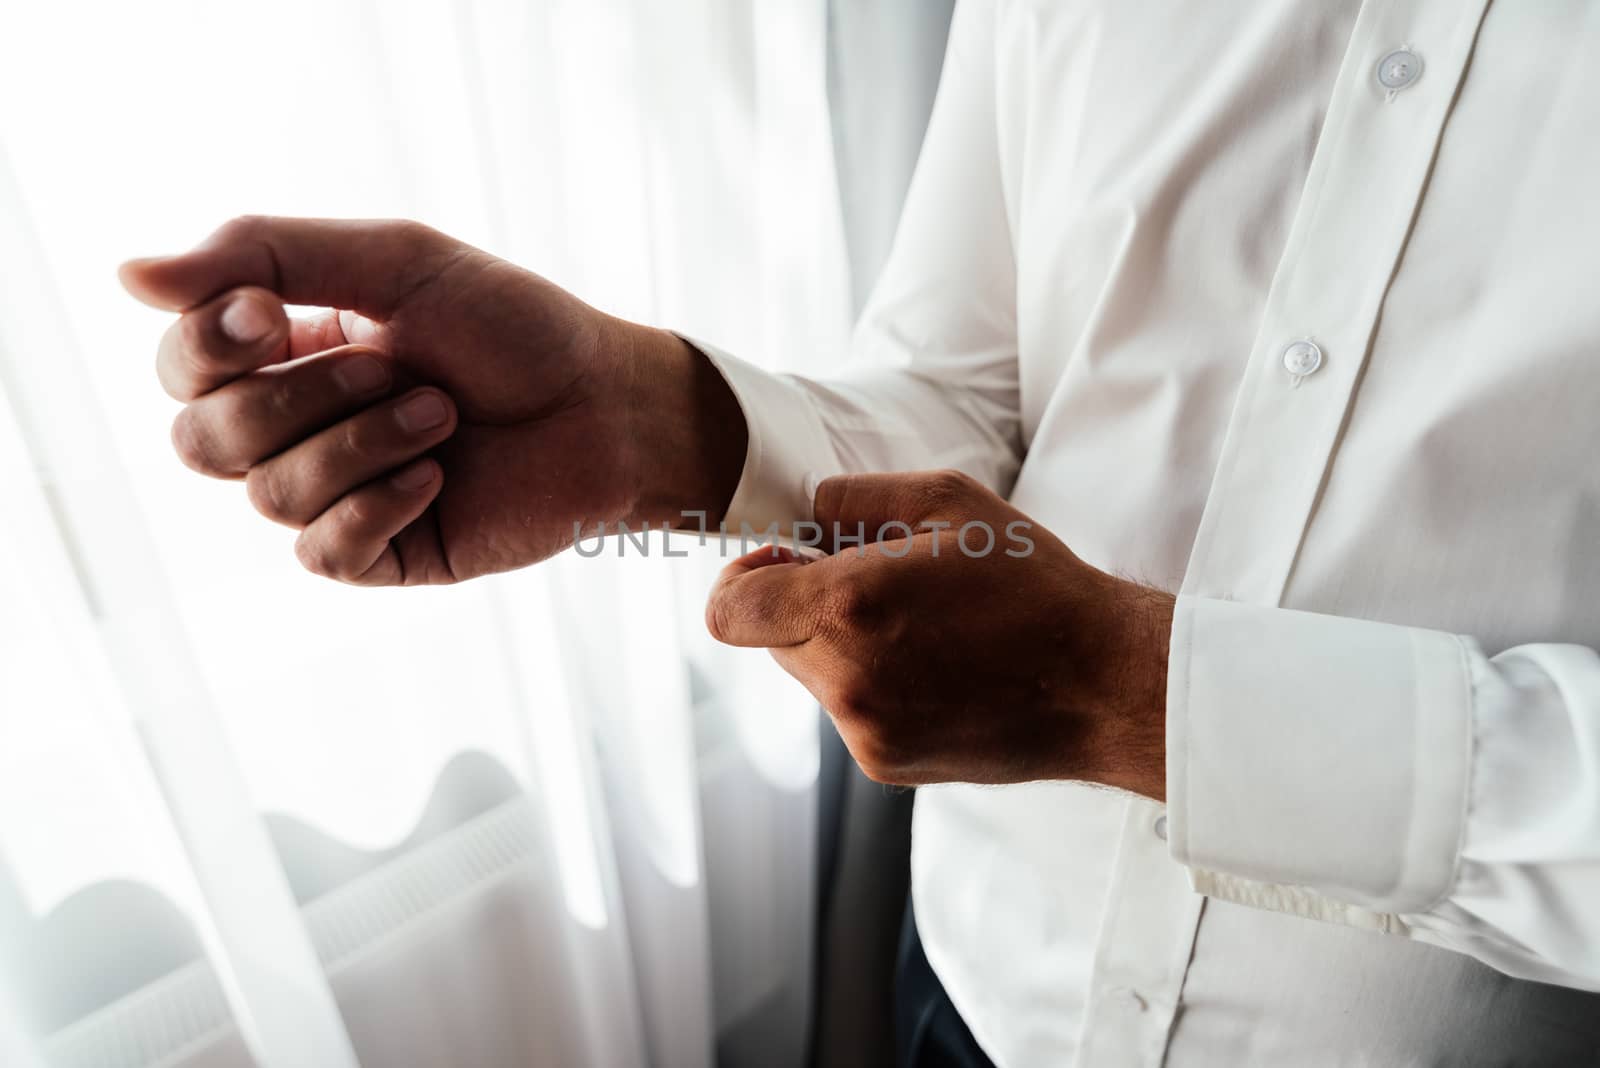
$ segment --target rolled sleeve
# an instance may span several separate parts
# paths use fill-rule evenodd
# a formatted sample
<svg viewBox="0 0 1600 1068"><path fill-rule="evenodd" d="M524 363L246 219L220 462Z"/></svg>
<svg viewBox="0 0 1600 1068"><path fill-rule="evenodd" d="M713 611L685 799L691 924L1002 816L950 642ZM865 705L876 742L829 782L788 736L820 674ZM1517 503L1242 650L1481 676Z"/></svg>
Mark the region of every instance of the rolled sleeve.
<svg viewBox="0 0 1600 1068"><path fill-rule="evenodd" d="M1172 634L1167 712L1169 839L1173 856L1201 875L1196 884L1225 885L1238 879L1285 887L1302 887L1382 914L1424 911L1450 892L1460 860L1472 753L1472 680L1467 639L1441 632L1197 597L1179 597Z"/></svg>

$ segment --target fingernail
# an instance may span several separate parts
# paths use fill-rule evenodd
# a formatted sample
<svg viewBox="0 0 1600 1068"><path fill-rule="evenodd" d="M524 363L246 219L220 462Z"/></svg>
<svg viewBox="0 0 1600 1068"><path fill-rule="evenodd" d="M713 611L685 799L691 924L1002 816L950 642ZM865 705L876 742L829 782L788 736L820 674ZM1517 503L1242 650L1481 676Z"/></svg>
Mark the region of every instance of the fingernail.
<svg viewBox="0 0 1600 1068"><path fill-rule="evenodd" d="M391 477L390 481L395 488L405 491L412 491L422 488L431 482L434 476L433 464L425 460L406 467Z"/></svg>
<svg viewBox="0 0 1600 1068"><path fill-rule="evenodd" d="M222 312L219 323L223 333L236 343L243 344L253 343L265 337L273 328L273 319L258 301L244 298L233 300Z"/></svg>
<svg viewBox="0 0 1600 1068"><path fill-rule="evenodd" d="M413 397L405 401L396 408L395 413L400 426L406 433L417 433L437 427L446 421L448 414L442 399L435 393L427 392Z"/></svg>
<svg viewBox="0 0 1600 1068"><path fill-rule="evenodd" d="M357 395L374 392L387 385L389 378L388 370L374 357L362 355L340 360L333 370L333 376L337 385L348 394Z"/></svg>

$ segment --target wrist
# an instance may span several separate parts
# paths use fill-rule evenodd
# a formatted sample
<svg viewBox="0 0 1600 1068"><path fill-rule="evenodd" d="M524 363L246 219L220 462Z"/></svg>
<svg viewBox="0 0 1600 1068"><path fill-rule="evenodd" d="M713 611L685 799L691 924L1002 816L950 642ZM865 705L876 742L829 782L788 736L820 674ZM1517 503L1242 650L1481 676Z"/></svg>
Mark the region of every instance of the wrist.
<svg viewBox="0 0 1600 1068"><path fill-rule="evenodd" d="M707 357L672 332L618 321L622 333L621 404L624 432L622 469L627 486L625 519L635 527L647 522L653 527L699 527L698 519L684 513L704 513L706 526L714 529L724 516L743 469L749 438L743 412L726 380Z"/></svg>
<svg viewBox="0 0 1600 1068"><path fill-rule="evenodd" d="M1100 602L1107 616L1107 641L1100 652L1104 672L1096 689L1100 696L1098 718L1102 726L1094 762L1097 781L1165 802L1166 768L1166 697L1169 648L1175 600L1171 594L1107 575L1110 588Z"/></svg>

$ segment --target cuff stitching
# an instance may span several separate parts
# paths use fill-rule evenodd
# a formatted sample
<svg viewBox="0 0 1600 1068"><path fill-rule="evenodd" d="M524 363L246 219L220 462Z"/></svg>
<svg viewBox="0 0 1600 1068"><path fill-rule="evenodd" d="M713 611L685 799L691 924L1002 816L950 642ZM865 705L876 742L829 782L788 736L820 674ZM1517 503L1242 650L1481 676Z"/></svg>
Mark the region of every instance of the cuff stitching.
<svg viewBox="0 0 1600 1068"><path fill-rule="evenodd" d="M1423 913L1431 911L1447 900L1454 891L1461 875L1474 773L1473 762L1474 743L1477 726L1477 689L1467 643L1460 635L1450 635L1465 692L1465 704L1467 712L1462 737L1463 752L1461 756L1463 770L1460 796L1458 806L1457 828L1450 871L1440 892L1416 912Z"/></svg>

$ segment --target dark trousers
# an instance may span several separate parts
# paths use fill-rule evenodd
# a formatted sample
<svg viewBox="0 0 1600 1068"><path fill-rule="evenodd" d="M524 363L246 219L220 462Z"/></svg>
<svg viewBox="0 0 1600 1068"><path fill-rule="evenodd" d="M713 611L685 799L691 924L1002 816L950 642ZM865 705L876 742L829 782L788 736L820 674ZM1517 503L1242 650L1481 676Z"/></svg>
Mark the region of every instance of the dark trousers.
<svg viewBox="0 0 1600 1068"><path fill-rule="evenodd" d="M995 1068L979 1046L947 995L924 954L911 905L908 899L903 921L897 965L895 1000L896 1061L899 1068Z"/></svg>

